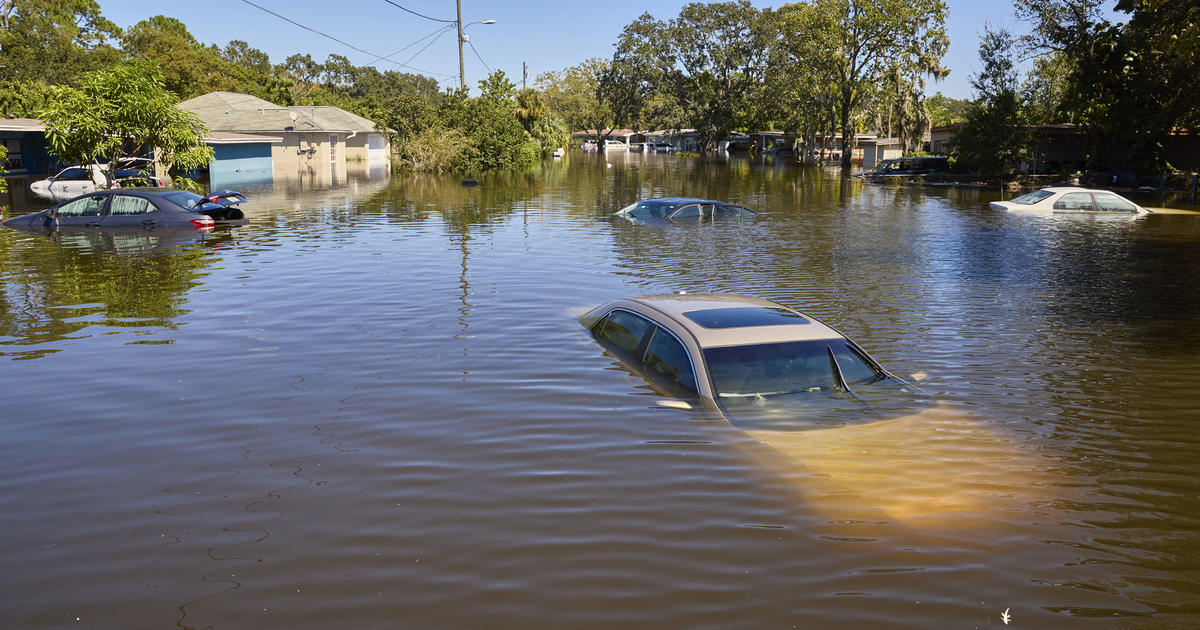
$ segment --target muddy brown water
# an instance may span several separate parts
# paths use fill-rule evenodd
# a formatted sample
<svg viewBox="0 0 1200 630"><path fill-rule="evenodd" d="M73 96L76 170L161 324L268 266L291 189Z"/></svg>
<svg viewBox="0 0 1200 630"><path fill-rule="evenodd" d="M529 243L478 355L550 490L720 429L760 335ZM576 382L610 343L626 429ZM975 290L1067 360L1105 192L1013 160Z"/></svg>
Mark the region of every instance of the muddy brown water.
<svg viewBox="0 0 1200 630"><path fill-rule="evenodd" d="M250 225L204 235L155 233L39 235L0 230L0 428L0 628L863 628L1001 627L1005 610L1014 628L1176 628L1200 625L1200 378L1200 217L1174 215L1127 219L1032 217L990 211L986 192L864 185L827 171L739 161L707 163L659 154L603 160L577 155L526 174L485 176L474 189L449 178L351 176L331 188L290 182L248 188ZM899 375L920 372L941 403L913 417L800 432L742 431L713 415L657 406L661 397L603 353L567 311L620 296L681 290L746 292L797 307L841 329ZM610 216L641 196L725 198L763 212L754 224L645 227Z"/></svg>

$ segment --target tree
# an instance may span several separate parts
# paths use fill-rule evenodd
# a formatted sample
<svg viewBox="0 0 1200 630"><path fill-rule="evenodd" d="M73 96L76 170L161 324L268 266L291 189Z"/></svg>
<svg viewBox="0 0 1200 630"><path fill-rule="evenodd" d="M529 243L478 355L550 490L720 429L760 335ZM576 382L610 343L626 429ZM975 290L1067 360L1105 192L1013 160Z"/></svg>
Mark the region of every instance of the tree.
<svg viewBox="0 0 1200 630"><path fill-rule="evenodd" d="M600 146L620 124L629 122L627 115L619 112L622 106L611 101L614 91L602 89L602 84L611 82L611 62L596 57L561 71L546 73L539 76L536 82L537 89L544 95L550 108L561 117L572 130L593 130L593 137Z"/></svg>
<svg viewBox="0 0 1200 630"><path fill-rule="evenodd" d="M120 54L108 42L117 38L121 30L116 25L101 16L99 6L94 0L0 0L0 84L11 84L16 81L58 84L67 82L80 72L106 66L116 62Z"/></svg>
<svg viewBox="0 0 1200 630"><path fill-rule="evenodd" d="M1017 14L1031 24L1032 31L1021 40L1027 50L1044 55L1064 74L1060 116L1082 126L1086 141L1088 164L1091 169L1156 171L1167 166L1164 145L1171 134L1200 125L1200 103L1196 97L1200 88L1200 5L1194 2L1171 2L1164 0L1119 0L1115 8L1130 15L1127 23L1115 24L1104 18L1102 0L1016 0Z"/></svg>
<svg viewBox="0 0 1200 630"><path fill-rule="evenodd" d="M945 96L939 91L926 99L926 104L930 112L933 127L946 126L965 121L971 104L969 100L963 99L957 99Z"/></svg>
<svg viewBox="0 0 1200 630"><path fill-rule="evenodd" d="M120 158L154 151L158 160L169 168L173 166L183 171L206 167L213 157L212 149L203 144L202 137L208 132L196 116L177 107L178 100L164 85L160 70L152 61L138 60L111 69L89 72L81 76L78 87L55 87L51 101L39 115L45 123L50 152L64 161L107 163L106 184L110 187Z"/></svg>
<svg viewBox="0 0 1200 630"><path fill-rule="evenodd" d="M7 147L0 145L0 193L7 192L7 182L2 176L8 172L5 167L7 163Z"/></svg>
<svg viewBox="0 0 1200 630"><path fill-rule="evenodd" d="M849 169L853 141L856 129L852 123L869 102L881 80L897 70L910 84L926 76L943 77L949 72L940 65L949 43L945 32L946 6L942 0L813 0L817 11L836 17L837 24L834 48L830 51L834 82L837 93L838 125L843 137L842 166Z"/></svg>
<svg viewBox="0 0 1200 630"><path fill-rule="evenodd" d="M979 54L984 70L971 77L971 83L977 97L968 113L966 124L955 133L960 163L987 176L1000 177L1012 174L1022 162L1030 157L1032 145L1032 137L1026 126L1018 93L1018 83L1013 50L1015 40L1009 32L1002 29L993 31L987 28L981 42Z"/></svg>
<svg viewBox="0 0 1200 630"><path fill-rule="evenodd" d="M753 97L762 93L764 70L776 30L771 11L759 12L746 0L731 2L691 3L684 6L677 17L665 23L645 14L625 28L618 42L611 66L627 79L618 84L624 86L646 85L648 92L670 95L683 117L675 126L695 128L702 146L710 146L750 121L758 110L752 106Z"/></svg>
<svg viewBox="0 0 1200 630"><path fill-rule="evenodd" d="M479 81L480 97L482 99L510 105L514 103L516 95L516 85L510 81L502 70L495 70L484 79Z"/></svg>
<svg viewBox="0 0 1200 630"><path fill-rule="evenodd" d="M835 68L828 52L834 48L837 24L830 15L810 4L797 3L781 6L775 16L779 35L772 44L766 81L773 89L769 97L758 100L768 108L764 116L780 121L784 131L796 138L804 145L811 145L819 134L823 138L832 137L835 127L835 114L837 94L835 90Z"/></svg>

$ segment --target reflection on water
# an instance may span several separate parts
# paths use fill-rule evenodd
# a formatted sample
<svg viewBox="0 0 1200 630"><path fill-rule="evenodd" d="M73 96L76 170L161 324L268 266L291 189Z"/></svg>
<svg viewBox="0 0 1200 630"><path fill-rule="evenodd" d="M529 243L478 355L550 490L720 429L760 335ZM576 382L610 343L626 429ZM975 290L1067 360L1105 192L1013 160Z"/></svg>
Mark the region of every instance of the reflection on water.
<svg viewBox="0 0 1200 630"><path fill-rule="evenodd" d="M1011 517L1005 513L1018 512L1048 501L1056 494L1044 484L1053 479L1044 463L1017 438L1000 434L995 427L955 406L944 403L905 417L801 432L750 430L746 434L783 454L799 469L791 473L812 502L841 519L869 522L896 519L911 527L940 527L957 528L1002 524Z"/></svg>
<svg viewBox="0 0 1200 630"><path fill-rule="evenodd" d="M163 233L41 236L0 229L0 378L9 390L0 419L0 500L7 571L0 572L0 627L189 628L528 627L550 620L570 628L996 627L1007 608L1015 626L1057 628L1177 628L1200 621L1198 444L1200 348L1200 219L1156 214L1137 221L1060 221L988 211L991 192L864 185L829 171L734 159L718 163L633 153L614 165L576 154L527 172L481 175L479 187L463 188L457 177L348 175L330 184L300 180L247 189L249 225L175 240ZM829 413L836 426L798 432L735 425L716 415L663 407L645 381L614 364L566 311L617 297L682 290L758 294L832 322L896 374L928 373L921 384L939 404L870 423L852 408ZM640 226L611 217L623 205L654 195L724 199L760 212L753 224Z"/></svg>

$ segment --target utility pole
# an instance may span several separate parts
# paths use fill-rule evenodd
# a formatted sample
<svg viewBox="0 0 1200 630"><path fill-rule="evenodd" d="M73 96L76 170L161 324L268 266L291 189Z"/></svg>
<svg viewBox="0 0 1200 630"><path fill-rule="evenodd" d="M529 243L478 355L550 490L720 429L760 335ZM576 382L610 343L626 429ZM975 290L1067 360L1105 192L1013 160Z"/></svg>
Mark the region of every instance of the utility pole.
<svg viewBox="0 0 1200 630"><path fill-rule="evenodd" d="M522 61L522 89L523 93L527 89L526 84L526 80L528 75L527 70L526 62Z"/></svg>
<svg viewBox="0 0 1200 630"><path fill-rule="evenodd" d="M458 48L460 75L460 87L466 90L463 49L463 31L461 9L461 0L456 0L457 8L457 22Z"/></svg>

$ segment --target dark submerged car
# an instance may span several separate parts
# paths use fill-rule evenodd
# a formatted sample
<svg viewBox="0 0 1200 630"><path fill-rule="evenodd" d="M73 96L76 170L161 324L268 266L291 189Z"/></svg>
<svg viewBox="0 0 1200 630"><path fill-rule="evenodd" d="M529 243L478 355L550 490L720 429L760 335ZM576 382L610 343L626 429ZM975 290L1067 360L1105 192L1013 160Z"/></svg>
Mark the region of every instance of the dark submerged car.
<svg viewBox="0 0 1200 630"><path fill-rule="evenodd" d="M856 174L868 180L883 180L891 177L914 176L924 175L932 173L945 172L949 171L949 158L945 156L924 156L918 157L893 158L882 161L873 169Z"/></svg>
<svg viewBox="0 0 1200 630"><path fill-rule="evenodd" d="M658 392L704 408L715 409L743 430L794 431L907 417L935 405L917 386L891 374L855 343L832 328L807 315L768 300L732 294L666 294L614 300L589 311L579 319L601 345L633 371L643 376Z"/></svg>
<svg viewBox="0 0 1200 630"><path fill-rule="evenodd" d="M188 191L164 189L117 189L93 192L57 204L43 211L10 219L4 222L3 226L26 230L55 230L63 228L117 228L124 229L135 228L150 229L184 227L194 229L210 229L218 223L229 224L241 224L246 222L244 213L237 206L245 202L245 197L236 192L225 190L202 196Z"/></svg>
<svg viewBox="0 0 1200 630"><path fill-rule="evenodd" d="M640 223L692 223L712 221L743 221L752 220L758 216L756 212L744 207L719 201L695 198L662 198L641 200L618 211L615 215Z"/></svg>

